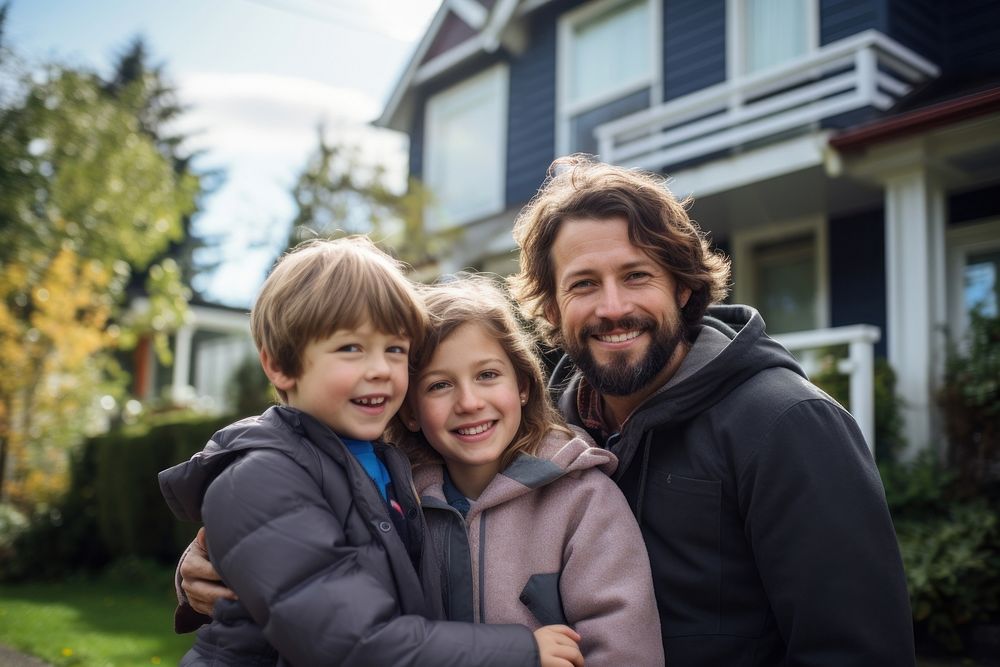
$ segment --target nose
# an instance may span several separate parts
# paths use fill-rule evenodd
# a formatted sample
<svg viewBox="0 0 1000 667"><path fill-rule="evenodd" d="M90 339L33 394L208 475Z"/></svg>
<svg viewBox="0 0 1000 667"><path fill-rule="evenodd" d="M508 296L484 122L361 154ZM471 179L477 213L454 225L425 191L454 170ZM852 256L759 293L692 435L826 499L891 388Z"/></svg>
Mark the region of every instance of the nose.
<svg viewBox="0 0 1000 667"><path fill-rule="evenodd" d="M473 387L468 385L462 385L458 387L458 391L455 409L457 413L471 413L482 409L483 405L482 401Z"/></svg>
<svg viewBox="0 0 1000 667"><path fill-rule="evenodd" d="M381 354L375 354L370 357L366 370L366 379L372 380L377 379L381 379L389 376L391 370L389 362L385 355Z"/></svg>
<svg viewBox="0 0 1000 667"><path fill-rule="evenodd" d="M619 285L613 282L609 281L603 284L598 297L599 301L595 310L595 315L601 319L614 320L620 319L631 312L633 309L632 303Z"/></svg>

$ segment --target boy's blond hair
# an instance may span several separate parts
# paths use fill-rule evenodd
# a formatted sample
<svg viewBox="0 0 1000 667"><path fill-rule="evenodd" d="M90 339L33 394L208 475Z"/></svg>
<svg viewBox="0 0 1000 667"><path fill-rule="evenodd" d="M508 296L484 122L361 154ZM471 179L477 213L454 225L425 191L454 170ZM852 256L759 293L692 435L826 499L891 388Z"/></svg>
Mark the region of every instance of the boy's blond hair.
<svg viewBox="0 0 1000 667"><path fill-rule="evenodd" d="M421 344L428 324L425 311L411 284L403 275L403 265L376 247L366 236L351 236L335 240L317 239L301 243L280 258L265 282L251 311L250 324L252 336L258 351L264 351L284 374L296 378L301 376L304 350L309 343L328 336L339 330L360 328L368 323L378 331L406 336L414 346ZM277 390L283 402L288 401L285 391Z"/></svg>
<svg viewBox="0 0 1000 667"><path fill-rule="evenodd" d="M505 468L521 453L535 454L547 434L553 430L571 434L563 419L549 399L544 371L530 336L516 319L514 305L503 290L485 275L463 274L449 281L429 286L420 286L420 292L429 315L429 327L423 343L412 347L410 357L411 377L423 370L431 361L437 347L464 324L473 324L497 342L509 358L514 369L519 389L527 392L528 400L522 409L521 422L512 441L500 457L501 470ZM440 463L442 459L426 440L422 433L409 433L398 416L389 422L387 438L399 445L407 454L414 466L429 463Z"/></svg>

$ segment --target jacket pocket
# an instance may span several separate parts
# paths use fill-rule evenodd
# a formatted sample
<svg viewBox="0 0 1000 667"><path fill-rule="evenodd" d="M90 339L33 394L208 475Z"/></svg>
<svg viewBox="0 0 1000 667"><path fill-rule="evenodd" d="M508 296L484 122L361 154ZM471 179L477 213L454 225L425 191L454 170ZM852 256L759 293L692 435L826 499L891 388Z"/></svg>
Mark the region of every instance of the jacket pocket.
<svg viewBox="0 0 1000 667"><path fill-rule="evenodd" d="M719 633L721 623L721 518L722 498L720 481L691 478L665 471L649 470L642 529L646 538L662 621L664 637Z"/></svg>
<svg viewBox="0 0 1000 667"><path fill-rule="evenodd" d="M560 573L532 574L527 583L522 590L519 597L520 602L528 608L541 625L567 624L561 601L559 586Z"/></svg>

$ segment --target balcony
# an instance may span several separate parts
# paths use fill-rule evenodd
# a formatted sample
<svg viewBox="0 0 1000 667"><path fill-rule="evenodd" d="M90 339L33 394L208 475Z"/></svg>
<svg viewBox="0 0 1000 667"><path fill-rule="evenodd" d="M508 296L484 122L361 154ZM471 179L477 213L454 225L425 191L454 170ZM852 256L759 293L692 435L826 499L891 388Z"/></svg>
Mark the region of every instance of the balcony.
<svg viewBox="0 0 1000 667"><path fill-rule="evenodd" d="M723 83L598 126L595 131L602 161L655 170L803 128L844 113L867 108L887 110L916 86L938 76L940 70L934 64L879 32L870 30L827 45L803 58L763 71Z"/></svg>

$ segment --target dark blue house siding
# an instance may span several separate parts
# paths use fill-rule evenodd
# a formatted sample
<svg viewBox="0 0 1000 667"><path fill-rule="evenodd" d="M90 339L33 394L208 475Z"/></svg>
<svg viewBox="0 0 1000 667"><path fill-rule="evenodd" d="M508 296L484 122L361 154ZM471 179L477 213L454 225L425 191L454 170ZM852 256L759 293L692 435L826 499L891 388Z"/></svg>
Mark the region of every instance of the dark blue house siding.
<svg viewBox="0 0 1000 667"><path fill-rule="evenodd" d="M819 7L820 19L820 29L819 40L821 46L840 40L868 29L876 29L885 32L885 0L821 0Z"/></svg>
<svg viewBox="0 0 1000 667"><path fill-rule="evenodd" d="M962 2L949 3L944 20L949 51L945 57L945 67L957 75L963 75L970 78L978 78L984 76L995 76L1000 69L1000 3L995 0L966 0Z"/></svg>
<svg viewBox="0 0 1000 667"><path fill-rule="evenodd" d="M714 84L723 82L726 78L726 0L665 0L663 4L663 101L678 98Z"/></svg>
<svg viewBox="0 0 1000 667"><path fill-rule="evenodd" d="M821 47L869 29L874 29L885 32L886 10L885 0L821 0L819 7L820 19L820 32L819 37ZM877 118L882 114L874 108L865 108L842 114L832 118L824 119L821 124L825 128L842 129L852 127Z"/></svg>
<svg viewBox="0 0 1000 667"><path fill-rule="evenodd" d="M886 28L887 34L897 41L934 62L939 63L942 59L944 3L934 0L888 0L888 24Z"/></svg>
<svg viewBox="0 0 1000 667"><path fill-rule="evenodd" d="M528 49L510 62L510 79L505 202L508 207L521 205L533 196L543 179L549 165L555 156L556 41L557 18L554 10L543 9L533 18Z"/></svg>
<svg viewBox="0 0 1000 667"><path fill-rule="evenodd" d="M887 332L884 225L884 212L879 209L841 218L831 219L828 224L830 295L830 322L833 327L857 324L871 324L879 327L883 333L875 347L876 356L886 357L887 351Z"/></svg>
<svg viewBox="0 0 1000 667"><path fill-rule="evenodd" d="M409 138L408 154L409 162L409 170L410 176L419 179L423 178L424 125L424 111L426 100L425 98L420 98L415 103L415 109L412 118L412 124L408 132Z"/></svg>

